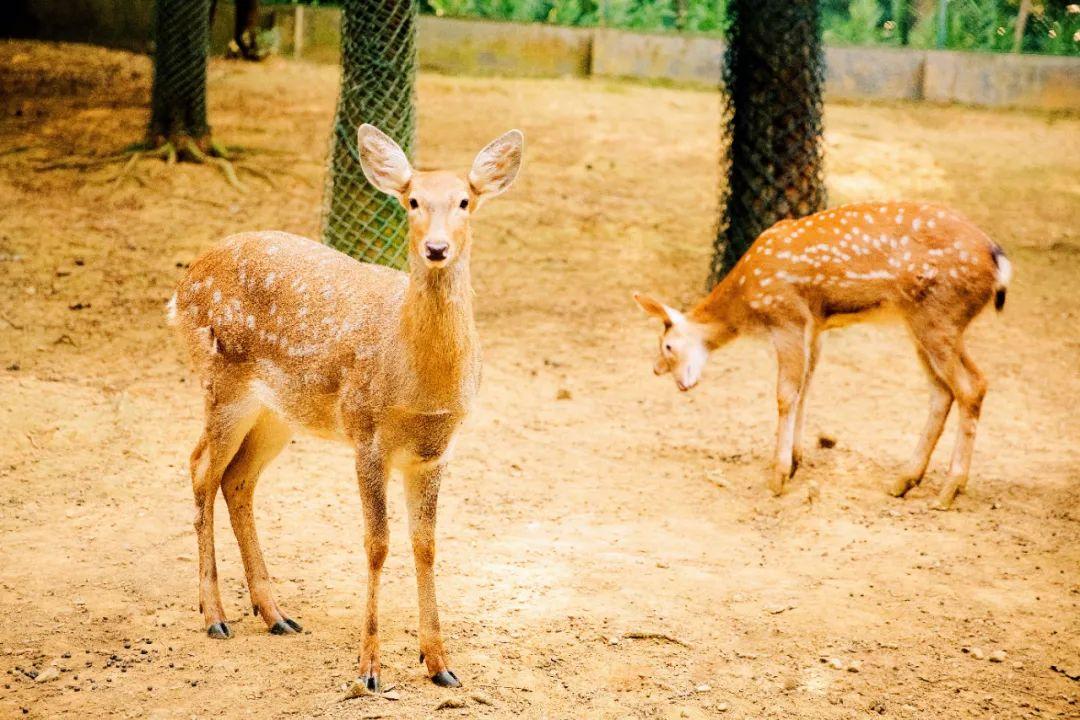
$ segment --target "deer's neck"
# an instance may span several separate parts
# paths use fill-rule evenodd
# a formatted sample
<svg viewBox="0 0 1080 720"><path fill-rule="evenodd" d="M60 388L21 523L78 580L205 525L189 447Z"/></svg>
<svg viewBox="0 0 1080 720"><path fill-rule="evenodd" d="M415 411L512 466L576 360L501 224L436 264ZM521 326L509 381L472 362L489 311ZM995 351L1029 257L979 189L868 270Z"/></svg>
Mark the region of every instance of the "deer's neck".
<svg viewBox="0 0 1080 720"><path fill-rule="evenodd" d="M690 320L704 326L704 338L711 347L718 347L728 342L740 333L748 329L750 318L747 306L739 289L738 278L739 269L736 268L714 287L708 295L696 304L688 314Z"/></svg>
<svg viewBox="0 0 1080 720"><path fill-rule="evenodd" d="M417 409L433 412L458 411L469 404L478 377L479 349L474 322L471 284L468 257L460 257L450 268L428 269L420 262L414 262L401 314L401 336L403 340L407 379L402 388L409 396L406 402Z"/></svg>

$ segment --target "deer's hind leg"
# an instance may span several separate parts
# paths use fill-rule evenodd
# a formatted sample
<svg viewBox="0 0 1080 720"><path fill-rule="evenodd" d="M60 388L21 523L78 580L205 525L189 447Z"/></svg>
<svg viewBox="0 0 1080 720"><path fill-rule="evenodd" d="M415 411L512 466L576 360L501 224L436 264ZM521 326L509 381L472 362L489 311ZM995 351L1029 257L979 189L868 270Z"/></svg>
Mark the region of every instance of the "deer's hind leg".
<svg viewBox="0 0 1080 720"><path fill-rule="evenodd" d="M197 533L199 562L199 603L209 637L220 639L231 638L231 631L227 625L219 593L214 542L214 505L223 474L237 452L245 436L255 422L259 406L252 398L232 396L227 399L215 394L212 387L207 396L205 429L191 456L190 464L195 507L194 525Z"/></svg>
<svg viewBox="0 0 1080 720"><path fill-rule="evenodd" d="M247 434L224 474L221 485L229 511L232 527L239 546L254 613L260 616L273 634L284 635L301 631L302 627L284 613L273 598L269 576L259 542L253 514L253 494L261 472L281 451L292 436L291 428L271 411L263 410Z"/></svg>
<svg viewBox="0 0 1080 720"><path fill-rule="evenodd" d="M903 497L911 488L915 487L921 482L943 430L954 399L953 394L947 382L937 373L926 352L916 340L917 353L929 379L931 392L928 417L914 454L903 472L888 492L895 497Z"/></svg>
<svg viewBox="0 0 1080 720"><path fill-rule="evenodd" d="M958 407L960 414L956 443L950 465L949 476L938 497L937 504L938 509L949 509L956 495L964 489L969 471L977 426L986 389L985 379L965 352L962 341L963 323L953 327L913 326L916 338L925 354L927 363L941 382L947 386ZM940 436L940 429L936 425L932 428ZM940 425L944 425L944 417L940 418Z"/></svg>

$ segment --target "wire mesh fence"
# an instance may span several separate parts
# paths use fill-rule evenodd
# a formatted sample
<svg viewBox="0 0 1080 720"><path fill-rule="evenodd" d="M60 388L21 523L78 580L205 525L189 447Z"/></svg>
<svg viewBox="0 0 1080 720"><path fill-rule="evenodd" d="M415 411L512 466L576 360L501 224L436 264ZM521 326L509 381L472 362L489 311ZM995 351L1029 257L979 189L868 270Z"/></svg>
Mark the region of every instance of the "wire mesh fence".
<svg viewBox="0 0 1080 720"><path fill-rule="evenodd" d="M154 77L152 85L151 112L147 135L149 144L156 146L182 138L200 140L209 134L206 104L206 84L209 35L210 0L158 0L155 7L154 20Z"/></svg>
<svg viewBox="0 0 1080 720"><path fill-rule="evenodd" d="M357 150L357 129L363 122L373 124L394 139L411 158L415 142L416 120L415 107L416 43L415 38L416 0L344 0L342 23L342 73L340 94L332 130L330 168L324 195L323 232L324 242L361 260L403 269L407 259L407 215L396 199L377 191L364 177Z"/></svg>
<svg viewBox="0 0 1080 720"><path fill-rule="evenodd" d="M725 92L722 99L721 146L725 148L721 161L720 212L709 279L710 285L719 281L763 231L782 219L807 215L825 208L826 196L822 173L822 97L824 82L824 63L820 26L820 8L816 0L731 0L728 10L731 20L724 66Z"/></svg>

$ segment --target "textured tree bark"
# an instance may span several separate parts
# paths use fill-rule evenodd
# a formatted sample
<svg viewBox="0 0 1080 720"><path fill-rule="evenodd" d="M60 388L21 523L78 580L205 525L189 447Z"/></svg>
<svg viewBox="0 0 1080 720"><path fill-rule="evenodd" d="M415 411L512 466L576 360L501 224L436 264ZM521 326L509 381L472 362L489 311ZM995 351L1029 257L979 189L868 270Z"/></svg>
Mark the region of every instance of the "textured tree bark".
<svg viewBox="0 0 1080 720"><path fill-rule="evenodd" d="M724 66L726 139L730 142L721 167L727 178L726 196L722 200L709 283L717 283L747 250L759 234L781 219L806 216L826 207L826 194L822 174L822 99L824 68L818 4L815 0L732 0L728 7L732 15Z"/></svg>
<svg viewBox="0 0 1080 720"><path fill-rule="evenodd" d="M157 0L154 27L154 73L151 101L151 114L147 135L148 145L157 147L170 143L178 149L192 142L204 152L210 149L210 128L207 121L206 100L206 73L209 37L210 0Z"/></svg>
<svg viewBox="0 0 1080 720"><path fill-rule="evenodd" d="M416 51L415 38L416 0L345 0L343 11L342 44L342 82L333 129L330 176L325 203L323 234L325 243L361 259L403 268L407 256L405 244L407 233L406 215L397 200L378 191L364 177L357 154L357 129L362 122L373 124L392 138L411 156L415 138L415 91Z"/></svg>

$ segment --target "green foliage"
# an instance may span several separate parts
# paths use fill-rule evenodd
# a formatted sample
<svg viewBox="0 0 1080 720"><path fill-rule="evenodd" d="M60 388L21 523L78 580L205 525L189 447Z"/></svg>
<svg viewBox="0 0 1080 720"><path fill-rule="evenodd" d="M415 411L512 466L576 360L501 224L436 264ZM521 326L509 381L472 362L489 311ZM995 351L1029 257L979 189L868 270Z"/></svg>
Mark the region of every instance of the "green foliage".
<svg viewBox="0 0 1080 720"><path fill-rule="evenodd" d="M826 18L829 22L825 22L824 39L828 44L859 45L874 44L883 40L883 20L884 12L878 0L852 0L848 6L846 16L838 14Z"/></svg>
<svg viewBox="0 0 1080 720"><path fill-rule="evenodd" d="M939 2L947 2L945 48L1008 52L1013 49L1014 33L1020 0L819 0L824 38L828 43L846 45L900 44L902 17L911 21L908 45L930 49L937 46ZM722 34L726 31L728 0L419 0L420 12L439 16L547 23L574 26L602 26L648 31ZM1032 0L1032 11L1022 39L1022 52L1080 56L1080 0ZM332 0L261 0L265 3L324 5L341 4Z"/></svg>

